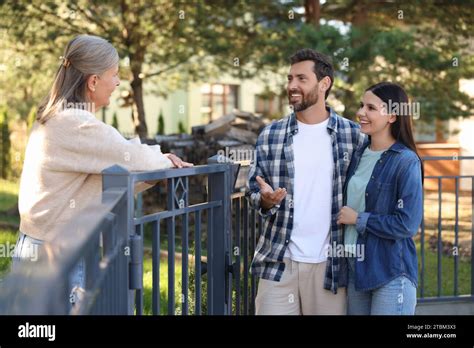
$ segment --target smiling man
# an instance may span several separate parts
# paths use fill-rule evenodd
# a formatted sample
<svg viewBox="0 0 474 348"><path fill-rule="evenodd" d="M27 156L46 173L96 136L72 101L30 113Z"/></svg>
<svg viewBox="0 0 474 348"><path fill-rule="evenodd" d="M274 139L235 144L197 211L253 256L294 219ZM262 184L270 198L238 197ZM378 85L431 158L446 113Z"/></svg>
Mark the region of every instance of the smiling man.
<svg viewBox="0 0 474 348"><path fill-rule="evenodd" d="M289 101L294 113L265 127L258 138L256 146L257 156L250 170L247 195L253 208L257 209L265 218L264 228L259 240L252 264L252 272L260 277L256 301L256 314L306 315L325 314L346 314L347 267L344 256L336 253L344 243L342 226L337 224L337 215L343 204L343 187L348 167L354 151L365 143L366 137L359 130L358 125L336 114L325 102L334 81L334 71L329 59L322 54L310 49L301 49L291 57L287 89Z"/></svg>

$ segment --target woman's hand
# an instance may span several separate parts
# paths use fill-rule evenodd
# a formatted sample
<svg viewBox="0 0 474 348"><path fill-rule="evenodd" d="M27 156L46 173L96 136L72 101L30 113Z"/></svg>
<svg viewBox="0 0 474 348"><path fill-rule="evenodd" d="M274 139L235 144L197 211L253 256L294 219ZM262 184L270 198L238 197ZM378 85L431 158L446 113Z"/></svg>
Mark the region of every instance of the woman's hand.
<svg viewBox="0 0 474 348"><path fill-rule="evenodd" d="M358 218L358 213L354 210L348 206L343 206L338 214L337 223L337 224L354 225L356 224L357 216Z"/></svg>
<svg viewBox="0 0 474 348"><path fill-rule="evenodd" d="M182 160L177 156L171 153L163 154L169 159L170 159L174 166L174 167L179 168L187 167L191 167L194 165L191 163L189 163Z"/></svg>

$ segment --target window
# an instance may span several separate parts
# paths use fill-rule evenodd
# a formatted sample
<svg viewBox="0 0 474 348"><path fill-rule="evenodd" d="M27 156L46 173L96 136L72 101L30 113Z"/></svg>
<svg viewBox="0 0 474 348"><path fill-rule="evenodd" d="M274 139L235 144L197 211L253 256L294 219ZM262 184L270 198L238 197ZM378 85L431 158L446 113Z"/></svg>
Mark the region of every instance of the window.
<svg viewBox="0 0 474 348"><path fill-rule="evenodd" d="M265 94L255 95L255 112L262 114L262 116L270 118L277 118L281 117L284 113L285 103L285 99L279 96L274 93L263 93Z"/></svg>
<svg viewBox="0 0 474 348"><path fill-rule="evenodd" d="M202 103L201 104L201 112L203 119L208 120L209 122L223 115L230 113L239 108L238 100L239 94L239 85L219 84L204 84L201 88Z"/></svg>
<svg viewBox="0 0 474 348"><path fill-rule="evenodd" d="M449 125L449 121L436 119L427 121L419 120L413 123L415 141L418 143L447 143L450 137Z"/></svg>

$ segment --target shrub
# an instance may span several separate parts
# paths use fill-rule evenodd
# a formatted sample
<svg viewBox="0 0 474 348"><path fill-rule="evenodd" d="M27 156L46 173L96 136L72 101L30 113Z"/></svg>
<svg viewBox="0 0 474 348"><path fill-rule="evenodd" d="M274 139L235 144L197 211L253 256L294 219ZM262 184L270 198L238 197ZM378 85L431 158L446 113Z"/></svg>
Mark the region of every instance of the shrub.
<svg viewBox="0 0 474 348"><path fill-rule="evenodd" d="M1 178L6 179L9 177L10 167L11 162L10 147L11 149L10 135L8 114L5 108L2 113L0 111L0 144L1 148L0 161L0 174Z"/></svg>

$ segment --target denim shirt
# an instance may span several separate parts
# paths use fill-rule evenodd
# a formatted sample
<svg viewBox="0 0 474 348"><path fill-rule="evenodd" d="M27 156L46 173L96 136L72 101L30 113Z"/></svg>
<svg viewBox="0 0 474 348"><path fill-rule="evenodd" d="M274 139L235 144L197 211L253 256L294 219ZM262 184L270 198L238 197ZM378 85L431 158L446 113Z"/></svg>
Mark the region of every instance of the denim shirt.
<svg viewBox="0 0 474 348"><path fill-rule="evenodd" d="M355 289L361 291L371 290L382 286L401 275L406 276L417 287L417 259L415 243L412 238L417 233L422 220L423 191L422 184L421 164L417 154L400 142L396 142L387 151L383 152L373 171L365 191L360 193L365 195L365 212L359 213L356 222L356 229L358 233L357 243L364 247L364 256L355 260ZM344 205L346 205L346 195L348 182L353 175L358 165L363 152L370 143L367 143L354 154L349 167L347 180L344 186Z"/></svg>

